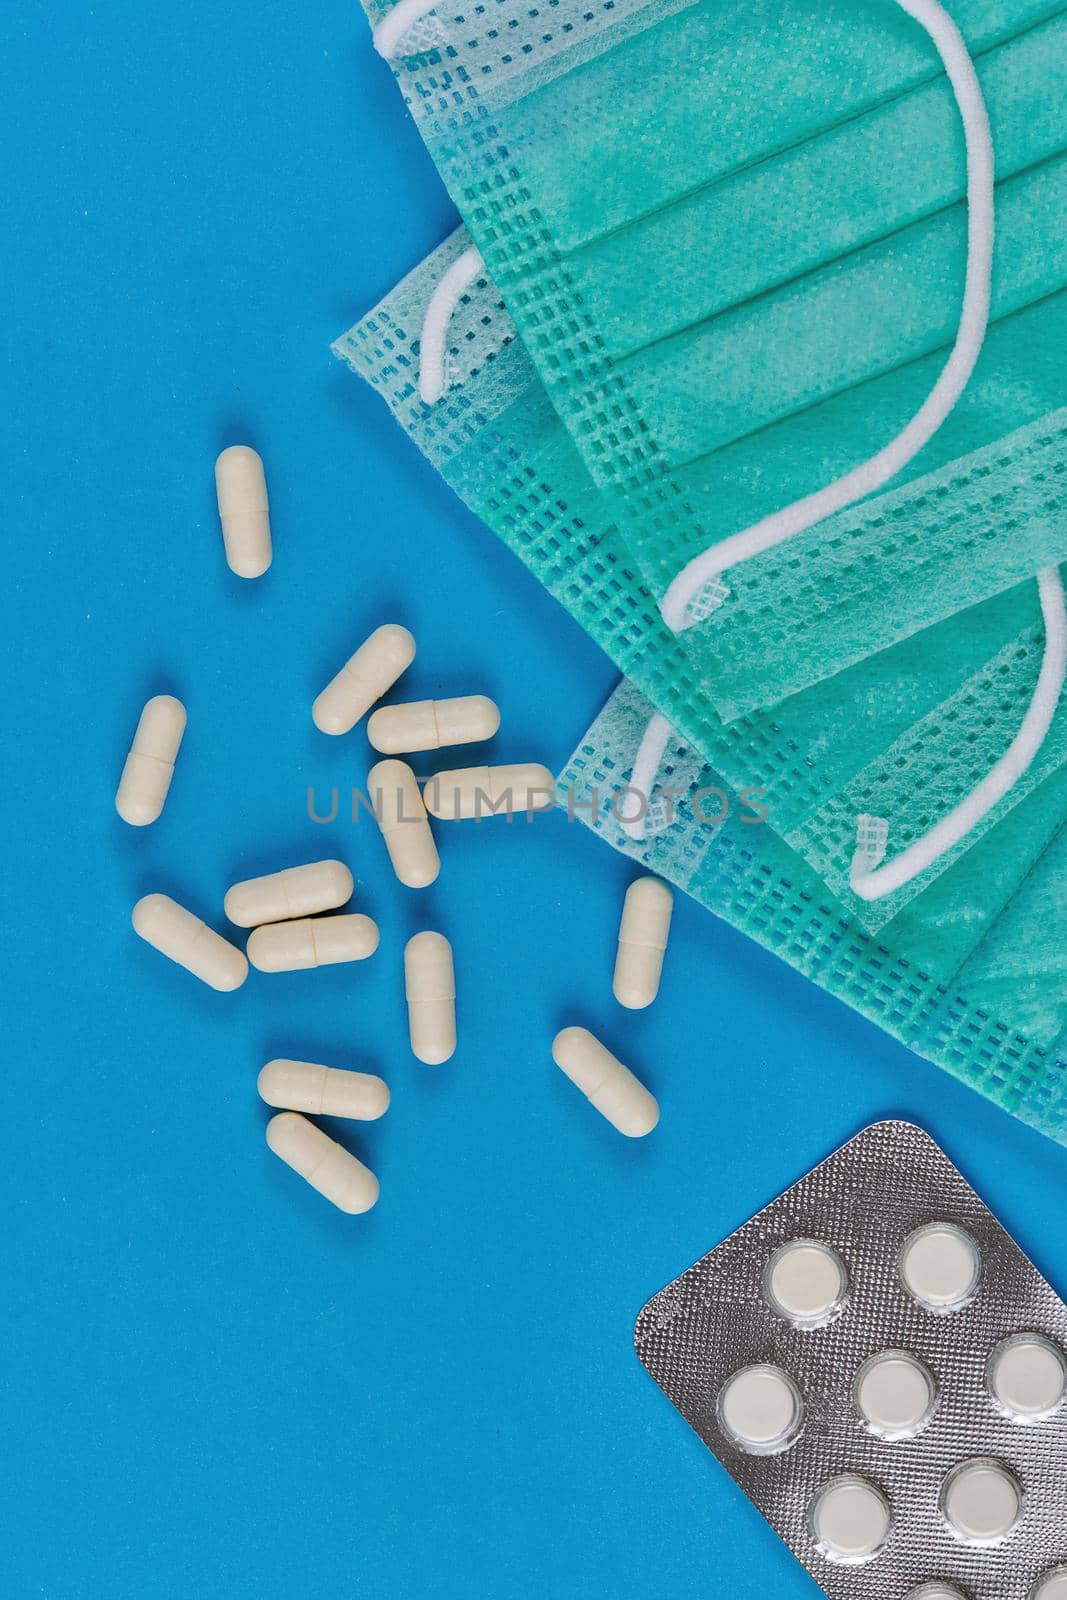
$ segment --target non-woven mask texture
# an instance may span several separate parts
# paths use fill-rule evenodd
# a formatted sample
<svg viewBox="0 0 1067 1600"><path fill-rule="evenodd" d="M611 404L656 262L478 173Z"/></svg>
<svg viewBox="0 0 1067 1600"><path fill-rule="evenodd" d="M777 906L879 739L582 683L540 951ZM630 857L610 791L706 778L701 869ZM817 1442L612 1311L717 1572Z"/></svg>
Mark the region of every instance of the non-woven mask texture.
<svg viewBox="0 0 1067 1600"><path fill-rule="evenodd" d="M500 5L455 20L443 5L408 39L395 30L412 8L398 7L377 30L422 128L541 372L595 475L608 486L630 490L614 518L658 599L691 555L845 473L914 414L932 387L958 318L967 252L962 138L941 61L921 29L897 7L790 4L773 6L609 7L576 15ZM998 163L997 240L991 307L994 328L1059 289L1067 276L1055 217L1060 209L1064 20L1047 7L964 0L953 9L989 108ZM973 407L953 439L933 439L909 470L928 471L1062 403L1062 382L1034 408L1003 370L984 378L985 351L978 370L984 422ZM778 436L757 441L753 502L737 518L722 491L721 452L774 426ZM1000 334L997 361L1003 363L1030 330L1020 326ZM661 240L644 258L630 243L653 227ZM601 241L613 265L599 271ZM830 404L847 395L846 417ZM672 233L681 205L687 226Z"/></svg>
<svg viewBox="0 0 1067 1600"><path fill-rule="evenodd" d="M642 867L665 878L909 1047L1040 1131L1067 1144L1067 1062L1061 1046L1067 1015L1062 946L1057 930L1036 919L1066 893L1063 806L1051 848L1043 853L1034 875L1017 888L990 925L974 957L947 983L927 971L909 925L898 918L874 937L857 924L810 868L686 744L672 740L662 767L663 782L673 791L668 822L638 841L619 819L634 802L627 783L650 708L633 686L624 682L608 702L559 777L561 805Z"/></svg>
<svg viewBox="0 0 1067 1600"><path fill-rule="evenodd" d="M442 405L427 409L417 396L418 333L427 299L466 247L461 236L450 241L335 346L383 395L399 419L457 490L498 532L686 737L739 788L758 783L769 790L773 825L783 832L801 829L843 786L926 718L926 754L938 773L924 792L927 806L948 805L981 771L999 727L1007 744L1030 689L1040 625L1033 588L1028 583L969 609L963 622L949 620L909 638L908 606L917 586L901 579L897 601L870 645L874 653L848 673L835 671L860 649L855 635L838 663L825 662L826 682L764 714L751 714L725 729L699 693L676 640L665 630L647 592L633 582L624 545L604 519L603 504L554 415L511 323L484 283L473 286L456 311L449 357L453 386ZM1064 462L1062 416L922 487L916 485L914 515L907 517L907 490L870 502L868 516L877 530L906 521L909 536L895 540L905 558L984 501L1012 520L1020 536L1006 544L991 540L961 570L971 578L955 591L957 602L978 594L977 571L993 589L1021 573L1000 562L1033 541L1030 570L1044 561L1067 522L1060 513ZM1010 641L1017 646L993 723L969 686ZM949 725L937 723L937 708L964 693L964 724L976 730L950 767L945 758L946 736L958 745L961 728L954 709ZM839 859L831 865L847 876L853 841L840 839L837 817L827 813ZM857 912L875 927L899 910L901 899ZM817 828L796 837L798 847L831 859ZM1026 838L1018 839L1010 870L1026 871ZM898 768L902 816L913 786L906 771ZM1031 783L1054 765L1059 746L1053 743ZM874 568L860 567L851 592L857 597ZM878 789L878 802L892 813L891 796ZM923 617L938 613L925 598L918 606ZM894 634L906 635L897 646L878 650ZM916 880L904 900L918 894L925 882ZM828 645L843 630L829 626ZM879 601L884 577L869 599Z"/></svg>

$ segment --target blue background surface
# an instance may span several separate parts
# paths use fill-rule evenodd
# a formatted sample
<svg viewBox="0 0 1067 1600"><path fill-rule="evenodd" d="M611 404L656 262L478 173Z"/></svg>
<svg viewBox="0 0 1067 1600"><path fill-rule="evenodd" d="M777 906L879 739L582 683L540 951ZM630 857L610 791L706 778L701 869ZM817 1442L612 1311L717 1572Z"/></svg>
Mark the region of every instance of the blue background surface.
<svg viewBox="0 0 1067 1600"><path fill-rule="evenodd" d="M549 1597L814 1596L813 1586L636 1364L630 1328L644 1299L868 1120L903 1113L934 1133L1061 1290L1067 1282L1067 1153L1009 1120L687 903L679 904L660 1002L636 1018L614 1006L609 983L627 863L563 817L439 830L443 873L424 896L399 890L371 828L309 823L305 791L360 783L371 760L363 732L332 742L311 727L310 700L357 642L383 619L404 621L420 642L405 697L485 690L504 708L495 756L561 765L613 685L611 667L505 550L470 518L327 346L445 234L452 212L352 0L293 5L191 0L178 8L99 0L14 7L5 27L3 366L10 379L0 484L6 532L2 1183L4 1508L0 1585L6 1597L132 1597ZM365 966L251 980L234 996L217 996L133 938L128 911L142 892L163 888L222 926L221 895L234 879L331 852L350 860L383 944ZM382 1179L381 1204L363 1220L340 1216L267 1153L255 1076L278 1053L382 1070L395 1096L385 1121L345 1134ZM566 1021L590 1022L650 1079L664 1106L658 1133L631 1145L594 1115L549 1061L552 1033ZM276 556L265 580L244 585L224 567L213 496L213 456L235 438L256 444L268 462ZM447 1067L423 1069L406 1049L401 944L425 924L447 930L456 948L462 1044ZM187 701L190 729L164 819L141 833L118 821L111 798L141 702L167 689Z"/></svg>

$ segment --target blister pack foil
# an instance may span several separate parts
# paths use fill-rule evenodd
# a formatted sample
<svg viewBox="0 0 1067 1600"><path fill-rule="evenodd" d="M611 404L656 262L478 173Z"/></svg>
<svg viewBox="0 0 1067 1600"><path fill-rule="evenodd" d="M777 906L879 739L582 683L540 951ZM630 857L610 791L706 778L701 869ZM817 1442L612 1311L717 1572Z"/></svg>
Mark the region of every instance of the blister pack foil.
<svg viewBox="0 0 1067 1600"><path fill-rule="evenodd" d="M651 1299L636 1320L635 1345L642 1364L831 1600L943 1600L1063 1600L1067 1593L1067 1398L1048 1387L1067 1346L1067 1307L930 1137L911 1123L887 1120L860 1133ZM927 1375L930 1404L895 1432L862 1376L874 1366L883 1374ZM840 1287L821 1308L809 1285L788 1288L788 1315L775 1300L782 1262L840 1267ZM772 1400L795 1393L798 1413L779 1441L758 1405L737 1443L738 1394L765 1401L768 1370L773 1377ZM863 1511L884 1507L886 1528L873 1551L841 1532L827 1508L853 1510L859 1493ZM949 1290L945 1305L922 1274L931 1261L940 1273L946 1248L956 1264L962 1251L975 1255L975 1282ZM999 1526L1010 1513L1012 1485L1019 1501L1012 1527ZM826 1497L827 1486L844 1484L845 1498ZM886 1353L892 1367L872 1360Z"/></svg>

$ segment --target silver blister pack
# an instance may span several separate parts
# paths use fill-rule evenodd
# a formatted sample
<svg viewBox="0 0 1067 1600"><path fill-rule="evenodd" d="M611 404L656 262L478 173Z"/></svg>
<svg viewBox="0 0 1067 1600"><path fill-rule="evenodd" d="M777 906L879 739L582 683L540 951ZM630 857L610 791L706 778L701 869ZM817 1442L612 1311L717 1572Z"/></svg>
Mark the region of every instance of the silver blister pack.
<svg viewBox="0 0 1067 1600"><path fill-rule="evenodd" d="M642 1364L831 1600L1067 1600L1067 1308L930 1137L912 1124L892 1120L866 1128L649 1301L635 1324L635 1345Z"/></svg>

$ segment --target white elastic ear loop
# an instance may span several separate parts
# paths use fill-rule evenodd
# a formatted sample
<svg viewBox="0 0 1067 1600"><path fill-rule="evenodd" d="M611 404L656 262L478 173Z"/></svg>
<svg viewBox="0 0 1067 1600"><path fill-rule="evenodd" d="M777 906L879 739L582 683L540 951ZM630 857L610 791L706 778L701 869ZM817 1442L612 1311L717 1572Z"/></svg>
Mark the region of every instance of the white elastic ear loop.
<svg viewBox="0 0 1067 1600"><path fill-rule="evenodd" d="M446 388L445 347L450 321L459 301L470 286L484 271L484 260L476 247L470 247L448 268L435 289L426 309L420 340L419 394L425 404L434 404L441 398Z"/></svg>
<svg viewBox="0 0 1067 1600"><path fill-rule="evenodd" d="M1028 770L1047 734L1057 708L1067 670L1067 613L1060 571L1053 565L1037 575L1045 634L1044 656L1034 693L1015 739L986 776L954 809L892 861L880 867L860 844L851 863L850 886L865 902L880 899L909 882L964 838Z"/></svg>
<svg viewBox="0 0 1067 1600"><path fill-rule="evenodd" d="M637 843L645 839L647 814L653 787L667 744L676 731L661 713L654 712L645 729L631 770L629 787L642 799L641 810L634 819L620 819L620 825L625 833Z"/></svg>
<svg viewBox="0 0 1067 1600"><path fill-rule="evenodd" d="M436 8L439 0L398 0L397 4L389 11L373 29L372 36L374 47L385 60L392 59L403 36L412 26Z"/></svg>
<svg viewBox="0 0 1067 1600"><path fill-rule="evenodd" d="M896 0L928 34L944 64L961 117L965 139L967 168L968 250L962 308L955 343L946 364L924 403L901 432L876 455L835 481L699 554L673 579L660 605L664 621L677 634L694 623L686 608L697 593L724 570L777 545L881 487L911 460L944 422L970 378L984 338L988 318L994 225L993 191L994 163L988 116L972 62L956 25L936 0Z"/></svg>

